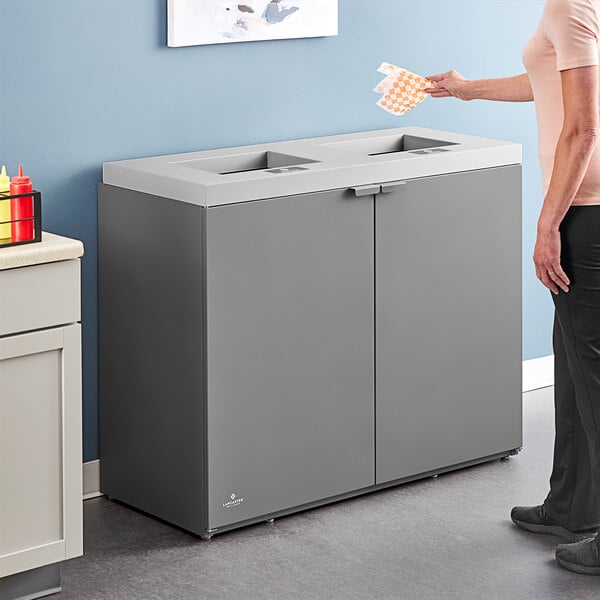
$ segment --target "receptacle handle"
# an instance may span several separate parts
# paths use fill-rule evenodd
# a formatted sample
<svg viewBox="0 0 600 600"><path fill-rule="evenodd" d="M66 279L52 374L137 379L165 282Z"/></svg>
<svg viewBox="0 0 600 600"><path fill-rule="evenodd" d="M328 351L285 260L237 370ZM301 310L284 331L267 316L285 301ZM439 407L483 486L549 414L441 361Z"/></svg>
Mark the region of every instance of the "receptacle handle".
<svg viewBox="0 0 600 600"><path fill-rule="evenodd" d="M370 185L357 186L351 187L350 190L354 191L355 195L358 197L373 195L378 194L381 190L381 186L378 184L368 184Z"/></svg>
<svg viewBox="0 0 600 600"><path fill-rule="evenodd" d="M401 191L406 188L406 181L397 181L395 182L389 182L381 184L381 189L382 193L391 193Z"/></svg>

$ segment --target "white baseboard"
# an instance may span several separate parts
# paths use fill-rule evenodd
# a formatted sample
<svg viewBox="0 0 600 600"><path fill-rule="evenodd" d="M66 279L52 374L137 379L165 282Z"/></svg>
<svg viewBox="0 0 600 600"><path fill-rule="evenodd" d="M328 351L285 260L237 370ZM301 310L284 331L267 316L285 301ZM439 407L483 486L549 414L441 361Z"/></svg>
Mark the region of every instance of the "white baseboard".
<svg viewBox="0 0 600 600"><path fill-rule="evenodd" d="M550 355L539 358L523 361L523 392L526 392L554 385L554 355Z"/></svg>
<svg viewBox="0 0 600 600"><path fill-rule="evenodd" d="M83 463L83 500L94 498L103 495L100 491L100 460L95 460Z"/></svg>
<svg viewBox="0 0 600 600"><path fill-rule="evenodd" d="M554 385L554 359L553 354L539 358L523 361L523 393L537 389ZM83 499L85 500L103 495L100 491L100 460L96 460L83 463Z"/></svg>

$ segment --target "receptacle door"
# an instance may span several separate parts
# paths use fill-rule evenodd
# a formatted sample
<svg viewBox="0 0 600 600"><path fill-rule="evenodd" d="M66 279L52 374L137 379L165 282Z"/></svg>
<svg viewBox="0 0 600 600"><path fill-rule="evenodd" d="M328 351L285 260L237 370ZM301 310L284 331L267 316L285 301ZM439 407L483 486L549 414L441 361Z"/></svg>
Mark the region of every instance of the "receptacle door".
<svg viewBox="0 0 600 600"><path fill-rule="evenodd" d="M206 283L207 353L208 522L211 529L307 504L374 484L374 275L374 196L358 197L351 191L340 190L215 207L207 209L207 279Z"/></svg>
<svg viewBox="0 0 600 600"><path fill-rule="evenodd" d="M405 185L376 197L376 380L377 484L402 479L495 455L521 446L521 181L519 165L408 180Z"/></svg>

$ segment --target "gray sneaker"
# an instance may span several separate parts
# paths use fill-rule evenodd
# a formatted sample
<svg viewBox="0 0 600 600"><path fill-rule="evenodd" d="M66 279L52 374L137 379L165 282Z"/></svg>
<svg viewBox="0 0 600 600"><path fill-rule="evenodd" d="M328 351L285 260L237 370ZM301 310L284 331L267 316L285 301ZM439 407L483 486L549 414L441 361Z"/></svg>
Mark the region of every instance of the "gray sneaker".
<svg viewBox="0 0 600 600"><path fill-rule="evenodd" d="M512 508L511 515L512 521L520 528L530 532L557 536L569 542L578 542L595 536L596 531L588 532L573 532L566 529L554 522L548 515L544 506L525 507L520 506Z"/></svg>
<svg viewBox="0 0 600 600"><path fill-rule="evenodd" d="M600 551L596 540L589 539L576 543L559 545L556 550L556 559L559 565L564 568L578 573L590 575L600 575Z"/></svg>

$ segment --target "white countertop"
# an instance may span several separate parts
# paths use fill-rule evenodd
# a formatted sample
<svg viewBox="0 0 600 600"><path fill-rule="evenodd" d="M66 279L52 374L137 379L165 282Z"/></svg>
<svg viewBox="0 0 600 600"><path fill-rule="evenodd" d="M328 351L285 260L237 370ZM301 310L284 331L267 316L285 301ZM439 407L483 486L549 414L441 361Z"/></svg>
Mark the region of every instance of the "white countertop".
<svg viewBox="0 0 600 600"><path fill-rule="evenodd" d="M0 248L0 270L10 269L14 268L78 258L84 254L84 247L81 241L46 232L42 232L42 241L38 242L5 248Z"/></svg>
<svg viewBox="0 0 600 600"><path fill-rule="evenodd" d="M207 207L328 190L522 163L521 144L416 127L399 128L220 149L103 163L103 183ZM405 136L427 138L440 147L435 150L419 151L422 147L394 150Z"/></svg>

